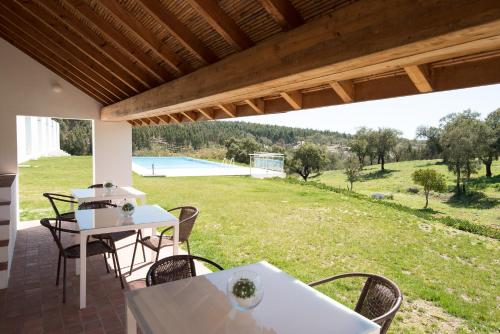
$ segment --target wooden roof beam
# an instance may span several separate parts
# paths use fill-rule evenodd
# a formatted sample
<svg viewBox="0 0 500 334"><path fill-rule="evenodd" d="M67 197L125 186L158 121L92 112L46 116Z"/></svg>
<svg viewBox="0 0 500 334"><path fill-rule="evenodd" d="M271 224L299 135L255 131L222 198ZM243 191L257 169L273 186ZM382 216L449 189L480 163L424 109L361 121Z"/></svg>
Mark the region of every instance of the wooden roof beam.
<svg viewBox="0 0 500 334"><path fill-rule="evenodd" d="M236 117L236 107L234 104L230 103L226 104L219 104L218 107L226 114L230 117L232 118Z"/></svg>
<svg viewBox="0 0 500 334"><path fill-rule="evenodd" d="M424 65L411 65L409 66L405 66L404 69L415 86L419 92L423 93L432 92L433 88L431 84L428 67Z"/></svg>
<svg viewBox="0 0 500 334"><path fill-rule="evenodd" d="M353 82L350 80L347 80L343 81L333 81L329 83L329 84L335 92L341 99L344 103L349 103L354 101L355 91Z"/></svg>
<svg viewBox="0 0 500 334"><path fill-rule="evenodd" d="M196 121L196 117L193 115L188 111L184 112L181 112L182 115L187 119L192 122L195 122Z"/></svg>
<svg viewBox="0 0 500 334"><path fill-rule="evenodd" d="M116 48L105 40L101 38L90 28L71 13L63 6L51 1L39 1L36 3L43 7L49 12L55 16L68 27L73 31L78 34L87 42L102 52L119 66L123 69L121 70L114 70L118 73L125 71L147 89L157 85L157 81L145 72L142 68L132 61Z"/></svg>
<svg viewBox="0 0 500 334"><path fill-rule="evenodd" d="M158 117L162 122L162 124L169 124L171 122L171 118L167 115L158 115Z"/></svg>
<svg viewBox="0 0 500 334"><path fill-rule="evenodd" d="M305 22L298 11L297 11L289 0L261 0L261 4L265 9L282 28L282 30L289 30L301 25Z"/></svg>
<svg viewBox="0 0 500 334"><path fill-rule="evenodd" d="M196 110L201 113L204 117L210 120L213 120L214 118L215 112L210 108L197 108Z"/></svg>
<svg viewBox="0 0 500 334"><path fill-rule="evenodd" d="M102 108L101 117L105 120L123 120L161 113L172 113L206 107L263 96L267 96L322 85L329 82L349 80L402 69L406 65L428 63L461 56L500 49L500 9L495 1L485 0L476 2L460 1L451 6L438 2L417 2L410 0L387 2L375 0L359 0L290 31L279 34L254 46L187 75L115 104ZM373 37L366 34L367 29L374 29L383 40L373 44ZM402 16L414 17L411 25L405 24L400 20ZM356 16L371 18L368 20L352 20ZM400 22L396 27L388 22ZM361 92L357 88L356 99ZM338 52L341 44L343 52ZM372 15L377 12L385 15Z"/></svg>
<svg viewBox="0 0 500 334"><path fill-rule="evenodd" d="M99 15L84 1L74 1L62 0L64 5L73 9L76 13L76 15L88 21L100 32L123 52L132 58L160 83L161 83L172 78L172 75L162 66L153 61L148 55L138 48L126 38L111 24Z"/></svg>
<svg viewBox="0 0 500 334"><path fill-rule="evenodd" d="M254 99L245 99L244 102L250 106L257 114L264 114L265 112L265 103L263 99L261 98L258 98Z"/></svg>
<svg viewBox="0 0 500 334"><path fill-rule="evenodd" d="M293 91L291 92L281 92L280 94L283 99L295 110L300 110L302 107L302 94L298 91Z"/></svg>
<svg viewBox="0 0 500 334"><path fill-rule="evenodd" d="M104 71L109 72L110 78L114 77L119 80L115 85L128 96L137 94L139 91L136 87L140 83L126 71L121 67L104 55L80 35L67 27L64 23L54 17L53 14L44 8L32 2L20 2L19 5L21 6L49 28L55 36L59 36L66 40L67 42L72 44L75 48L84 54L86 58L93 61Z"/></svg>
<svg viewBox="0 0 500 334"><path fill-rule="evenodd" d="M252 41L240 28L218 5L216 1L198 0L186 0L208 23L222 38L238 51L251 47L254 43Z"/></svg>
<svg viewBox="0 0 500 334"><path fill-rule="evenodd" d="M177 114L171 114L167 115L177 124L180 124L182 122L182 118Z"/></svg>
<svg viewBox="0 0 500 334"><path fill-rule="evenodd" d="M168 46L163 44L163 42L156 37L152 32L145 28L139 20L134 16L122 7L119 3L114 0L98 0L99 4L104 8L131 33L143 43L149 47L152 51L175 71L182 75L187 73L192 70L190 66L182 60L180 56L169 50Z"/></svg>
<svg viewBox="0 0 500 334"><path fill-rule="evenodd" d="M212 63L218 60L217 56L198 39L195 34L190 31L177 17L164 8L162 6L160 2L156 0L138 0L144 10L158 22L184 46L188 50L203 62L206 64Z"/></svg>

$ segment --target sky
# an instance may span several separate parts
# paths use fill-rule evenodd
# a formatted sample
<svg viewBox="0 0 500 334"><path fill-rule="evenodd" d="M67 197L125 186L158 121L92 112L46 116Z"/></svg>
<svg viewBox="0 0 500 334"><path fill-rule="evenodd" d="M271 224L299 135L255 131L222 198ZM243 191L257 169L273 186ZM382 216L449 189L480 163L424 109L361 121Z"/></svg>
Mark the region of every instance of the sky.
<svg viewBox="0 0 500 334"><path fill-rule="evenodd" d="M372 128L385 127L395 128L403 131L403 136L412 140L415 136L416 128L421 125L430 126L438 126L440 119L450 113L462 111L468 109L479 112L483 118L489 113L500 107L500 84L472 88L402 97L341 105L296 111L286 113L260 116L243 117L234 120L256 123L325 130L329 130L353 134L360 127L364 126Z"/></svg>

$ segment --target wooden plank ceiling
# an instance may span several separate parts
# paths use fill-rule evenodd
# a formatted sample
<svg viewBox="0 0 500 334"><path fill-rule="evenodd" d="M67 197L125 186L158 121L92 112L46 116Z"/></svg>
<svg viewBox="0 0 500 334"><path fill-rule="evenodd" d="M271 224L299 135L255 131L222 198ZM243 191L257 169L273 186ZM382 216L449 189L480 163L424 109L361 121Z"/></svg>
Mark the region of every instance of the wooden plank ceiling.
<svg viewBox="0 0 500 334"><path fill-rule="evenodd" d="M430 0L419 2L412 0L387 1L369 0L160 0L0 0L0 36L103 104L102 120L127 121L134 125L149 125L187 122L272 113L375 99L496 83L500 82L500 7L497 0Z"/></svg>

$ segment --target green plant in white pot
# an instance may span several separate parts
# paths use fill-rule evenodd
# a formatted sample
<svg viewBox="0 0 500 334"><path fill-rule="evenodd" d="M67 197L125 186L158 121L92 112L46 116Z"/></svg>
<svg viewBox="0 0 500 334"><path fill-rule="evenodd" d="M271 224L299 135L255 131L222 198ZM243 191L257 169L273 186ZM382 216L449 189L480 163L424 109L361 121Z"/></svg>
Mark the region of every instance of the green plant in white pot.
<svg viewBox="0 0 500 334"><path fill-rule="evenodd" d="M104 188L107 193L112 193L113 191L116 187L113 182L109 181L104 184Z"/></svg>
<svg viewBox="0 0 500 334"><path fill-rule="evenodd" d="M261 279L259 275L253 271L243 270L244 271L239 271L232 274L227 283L227 291L232 305L237 309L241 311L247 311L253 309L259 304L263 297L263 288Z"/></svg>
<svg viewBox="0 0 500 334"><path fill-rule="evenodd" d="M130 217L133 215L135 208L135 206L131 203L128 202L124 204L121 209L122 212L125 217Z"/></svg>

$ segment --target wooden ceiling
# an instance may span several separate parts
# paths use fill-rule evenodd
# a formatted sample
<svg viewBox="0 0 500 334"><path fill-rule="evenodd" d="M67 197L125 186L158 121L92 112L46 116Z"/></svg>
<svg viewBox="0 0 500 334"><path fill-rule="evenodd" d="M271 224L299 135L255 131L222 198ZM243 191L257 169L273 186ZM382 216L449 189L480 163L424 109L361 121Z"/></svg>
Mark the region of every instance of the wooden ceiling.
<svg viewBox="0 0 500 334"><path fill-rule="evenodd" d="M134 125L166 124L271 113L441 90L474 86L500 82L500 9L496 0L400 1L358 0L129 0L6 0L0 2L0 36L103 104L102 119L117 121L127 120Z"/></svg>

